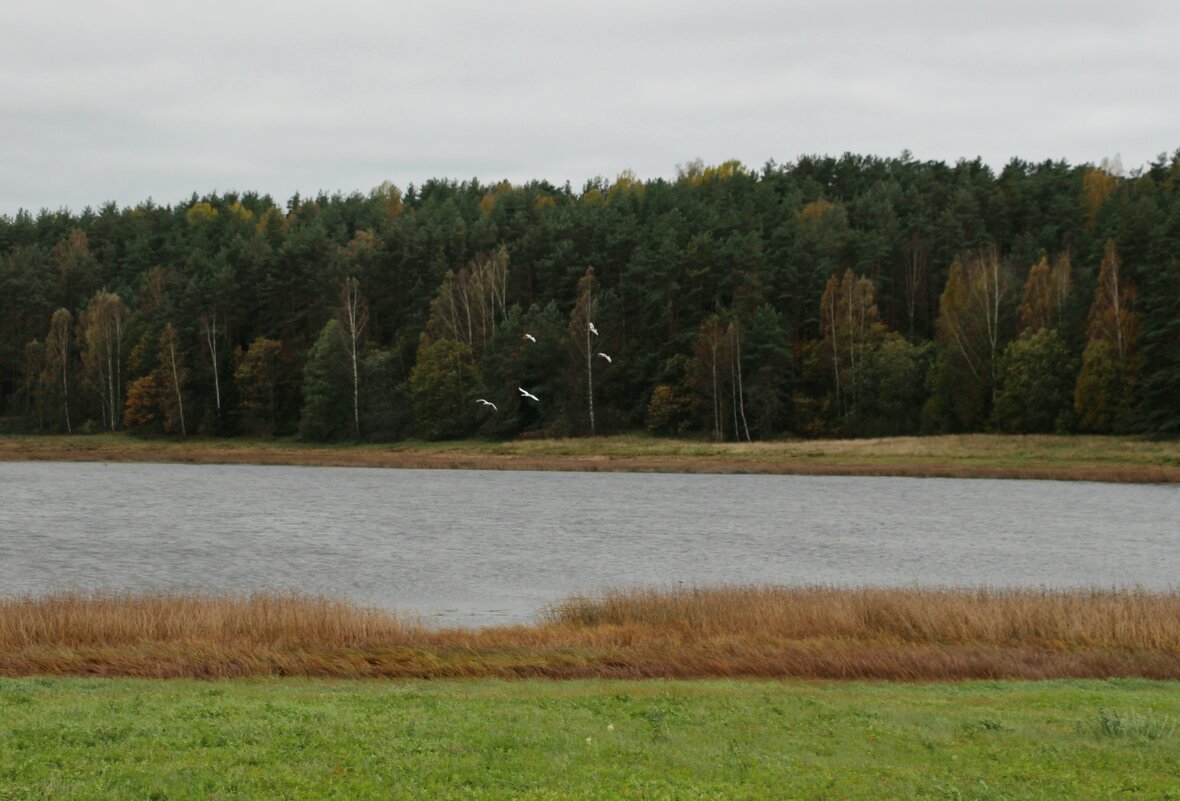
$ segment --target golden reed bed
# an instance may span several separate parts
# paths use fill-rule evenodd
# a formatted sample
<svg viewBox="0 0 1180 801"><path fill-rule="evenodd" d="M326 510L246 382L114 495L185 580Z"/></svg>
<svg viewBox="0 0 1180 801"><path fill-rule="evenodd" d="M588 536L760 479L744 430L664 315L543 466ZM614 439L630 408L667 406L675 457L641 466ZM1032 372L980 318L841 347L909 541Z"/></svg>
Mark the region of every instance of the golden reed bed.
<svg viewBox="0 0 1180 801"><path fill-rule="evenodd" d="M327 599L287 595L237 597L92 595L70 594L36 598L0 598L0 676L75 675L223 678L251 676L394 677L790 677L842 679L943 680L982 678L1142 677L1180 679L1180 592L883 589L720 587L699 589L611 591L595 597L575 597L553 606L535 625L478 629L436 629L397 614Z"/></svg>
<svg viewBox="0 0 1180 801"><path fill-rule="evenodd" d="M320 445L283 440L219 439L151 440L111 433L94 435L36 435L0 436L0 461L92 461L224 464L287 464L361 467L793 474L1070 480L1145 483L1180 483L1180 443L1119 437L978 434L850 440L796 440L776 442L716 443L623 435L588 439L551 439L492 442L471 440L443 443L397 443L381 445Z"/></svg>

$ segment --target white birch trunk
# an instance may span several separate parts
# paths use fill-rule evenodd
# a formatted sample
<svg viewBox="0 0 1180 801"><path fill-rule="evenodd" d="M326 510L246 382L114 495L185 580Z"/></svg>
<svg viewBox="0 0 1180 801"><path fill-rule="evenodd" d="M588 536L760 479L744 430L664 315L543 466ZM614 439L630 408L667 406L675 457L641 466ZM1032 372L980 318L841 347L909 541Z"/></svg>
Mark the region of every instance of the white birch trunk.
<svg viewBox="0 0 1180 801"><path fill-rule="evenodd" d="M345 343L349 353L353 383L354 431L356 437L360 439L359 414L359 342L367 321L367 312L359 291L359 281L353 277L345 280L342 296L341 320L344 326Z"/></svg>
<svg viewBox="0 0 1180 801"><path fill-rule="evenodd" d="M832 344L836 402L838 411L842 409L840 372L839 365L838 342L836 323L836 315L834 303L834 292L829 295L829 307L830 337Z"/></svg>
<svg viewBox="0 0 1180 801"><path fill-rule="evenodd" d="M747 442L752 442L752 438L750 434L744 408L744 384L742 376L741 361L740 332L740 328L737 337L737 371L738 379L739 407L744 430L746 435Z"/></svg>
<svg viewBox="0 0 1180 801"><path fill-rule="evenodd" d="M588 380L588 390L589 412L591 432L591 436L596 436L594 409L593 384L593 358L590 329L589 331L590 317L588 314L585 327L586 341L587 370ZM587 303L588 308L593 304Z"/></svg>
<svg viewBox="0 0 1180 801"><path fill-rule="evenodd" d="M62 369L63 405L64 415L67 427L67 433L72 433L72 428L69 415L68 396L68 334L63 334L60 343L60 354Z"/></svg>
<svg viewBox="0 0 1180 801"><path fill-rule="evenodd" d="M169 338L169 349L171 368L181 425L182 437L186 437L187 435L184 415L182 394L180 388L178 370L176 362L175 345L175 332Z"/></svg>
<svg viewBox="0 0 1180 801"><path fill-rule="evenodd" d="M202 321L206 342L210 352L215 389L215 403L218 416L220 419L221 407L219 380L219 368L217 348L217 314L215 309L212 313L212 323L206 320Z"/></svg>

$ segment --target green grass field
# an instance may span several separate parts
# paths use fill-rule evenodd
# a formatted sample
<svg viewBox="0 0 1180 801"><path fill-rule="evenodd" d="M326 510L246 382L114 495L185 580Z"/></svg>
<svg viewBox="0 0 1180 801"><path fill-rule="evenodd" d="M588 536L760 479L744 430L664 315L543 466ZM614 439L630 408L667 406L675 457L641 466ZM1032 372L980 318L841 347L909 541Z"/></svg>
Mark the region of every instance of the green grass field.
<svg viewBox="0 0 1180 801"><path fill-rule="evenodd" d="M1180 685L1142 680L972 683L931 685L729 681L673 682L334 682L286 679L219 682L55 679L0 680L0 800L20 799L629 799L1180 799Z"/></svg>

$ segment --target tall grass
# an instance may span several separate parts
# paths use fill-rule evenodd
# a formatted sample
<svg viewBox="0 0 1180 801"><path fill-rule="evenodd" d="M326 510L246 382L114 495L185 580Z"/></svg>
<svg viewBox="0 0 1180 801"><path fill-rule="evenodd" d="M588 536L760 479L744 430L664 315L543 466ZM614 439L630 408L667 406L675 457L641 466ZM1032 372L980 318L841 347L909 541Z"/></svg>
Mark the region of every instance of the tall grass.
<svg viewBox="0 0 1180 801"><path fill-rule="evenodd" d="M37 598L0 599L0 650L34 647L116 647L149 643L180 643L211 642L250 646L291 646L312 644L335 647L359 647L402 642L419 628L408 619L388 611L357 606L344 601L288 594L269 594L213 596L174 594L133 595L68 593Z"/></svg>
<svg viewBox="0 0 1180 801"><path fill-rule="evenodd" d="M1155 713L1151 708L1142 713L1132 709L1124 711L1108 709L1101 709L1091 717L1078 723L1076 728L1081 733L1090 733L1097 737L1135 737L1152 740L1171 739L1177 735L1177 721L1168 715Z"/></svg>
<svg viewBox="0 0 1180 801"><path fill-rule="evenodd" d="M297 675L355 677L646 677L783 676L917 680L1139 676L1180 679L1180 594L1137 591L966 590L737 586L704 588L618 590L591 597L573 597L546 610L535 625L473 629L436 629L392 612L327 599L294 595L215 596L66 594L35 598L0 598L0 675L66 674L212 678L257 675Z"/></svg>
<svg viewBox="0 0 1180 801"><path fill-rule="evenodd" d="M835 638L932 645L1038 646L1057 649L1099 646L1133 651L1146 650L1180 654L1180 593L1100 590L993 590L739 586L729 587L615 590L592 597L573 597L547 610L547 620L582 627L613 626L663 632L690 641L723 638L765 638L784 639Z"/></svg>

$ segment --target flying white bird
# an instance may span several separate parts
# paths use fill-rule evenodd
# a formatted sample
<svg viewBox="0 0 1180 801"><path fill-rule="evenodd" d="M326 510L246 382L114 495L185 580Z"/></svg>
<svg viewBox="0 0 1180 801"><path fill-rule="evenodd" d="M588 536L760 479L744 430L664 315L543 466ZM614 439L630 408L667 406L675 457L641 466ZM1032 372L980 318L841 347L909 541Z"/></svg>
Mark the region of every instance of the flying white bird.
<svg viewBox="0 0 1180 801"><path fill-rule="evenodd" d="M609 363L613 363L611 357L606 354L602 352L598 352L596 355L605 359Z"/></svg>
<svg viewBox="0 0 1180 801"><path fill-rule="evenodd" d="M518 387L519 391L521 392L522 396L529 398L535 401L539 402L539 398L526 390L522 387Z"/></svg>
<svg viewBox="0 0 1180 801"><path fill-rule="evenodd" d="M598 335L599 333L593 323L594 322L589 322L589 331L595 335Z"/></svg>
<svg viewBox="0 0 1180 801"><path fill-rule="evenodd" d="M475 401L486 406L490 406L494 410L498 410L495 404L483 398L480 398Z"/></svg>
<svg viewBox="0 0 1180 801"><path fill-rule="evenodd" d="M536 343L536 338L532 335L528 333L525 333L523 337L534 343Z"/></svg>

